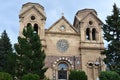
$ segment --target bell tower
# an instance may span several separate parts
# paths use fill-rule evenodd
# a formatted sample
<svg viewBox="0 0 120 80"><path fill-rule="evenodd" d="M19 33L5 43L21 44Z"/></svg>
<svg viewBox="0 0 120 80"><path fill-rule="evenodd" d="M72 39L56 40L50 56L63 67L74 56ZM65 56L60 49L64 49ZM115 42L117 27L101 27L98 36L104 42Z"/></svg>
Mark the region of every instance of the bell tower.
<svg viewBox="0 0 120 80"><path fill-rule="evenodd" d="M105 68L105 64L104 66L102 59L103 61L104 56L102 54L101 56L101 51L104 50L104 46L102 34L102 24L103 24L101 20L98 18L97 13L94 9L85 9L78 11L75 16L75 19L73 25L76 29L80 35L80 46L79 48L81 57L82 69L83 70L87 73L89 80L96 80L99 74L99 72L104 70Z"/></svg>
<svg viewBox="0 0 120 80"><path fill-rule="evenodd" d="M46 17L44 10L44 7L37 3L33 3L29 2L23 5L19 15L20 23L20 27L19 36L23 36L22 35L23 28L27 26L28 25L32 25L33 28L36 33L38 33L38 34L43 41L45 36L45 30L44 32L45 28L44 29L45 25Z"/></svg>

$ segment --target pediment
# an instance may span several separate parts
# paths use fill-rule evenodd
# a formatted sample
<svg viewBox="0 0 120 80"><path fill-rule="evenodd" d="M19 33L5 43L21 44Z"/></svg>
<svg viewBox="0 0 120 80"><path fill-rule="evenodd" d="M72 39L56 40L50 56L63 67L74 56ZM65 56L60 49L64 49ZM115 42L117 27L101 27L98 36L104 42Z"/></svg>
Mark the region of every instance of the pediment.
<svg viewBox="0 0 120 80"><path fill-rule="evenodd" d="M19 15L19 17L23 17L27 15L27 12L29 14L34 12L35 13L41 16L45 19L46 19L45 13L43 13L43 11L35 6L30 6L32 7L25 8L24 11L23 9Z"/></svg>
<svg viewBox="0 0 120 80"><path fill-rule="evenodd" d="M82 19L79 21L83 22L87 20L92 20L98 23L99 24L103 24L103 23L96 15L91 12L89 13Z"/></svg>
<svg viewBox="0 0 120 80"><path fill-rule="evenodd" d="M73 34L77 33L77 32L73 26L66 20L64 16L62 16L59 20L54 23L47 31L50 32L65 33L75 33Z"/></svg>

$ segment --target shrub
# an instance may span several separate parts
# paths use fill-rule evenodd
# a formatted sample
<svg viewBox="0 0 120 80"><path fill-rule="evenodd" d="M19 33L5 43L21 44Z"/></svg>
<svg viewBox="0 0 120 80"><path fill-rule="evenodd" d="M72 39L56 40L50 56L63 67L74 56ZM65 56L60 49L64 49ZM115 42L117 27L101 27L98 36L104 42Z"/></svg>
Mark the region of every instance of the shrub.
<svg viewBox="0 0 120 80"><path fill-rule="evenodd" d="M0 72L0 80L13 80L12 76L8 73L2 72Z"/></svg>
<svg viewBox="0 0 120 80"><path fill-rule="evenodd" d="M39 80L40 79L39 75L30 73L28 73L28 74L23 76L22 79L23 80Z"/></svg>
<svg viewBox="0 0 120 80"><path fill-rule="evenodd" d="M44 80L51 80L47 77L45 77Z"/></svg>
<svg viewBox="0 0 120 80"><path fill-rule="evenodd" d="M119 74L115 73L117 72L111 71L102 71L100 74L99 78L101 79L99 80L120 80L120 78Z"/></svg>
<svg viewBox="0 0 120 80"><path fill-rule="evenodd" d="M69 76L69 80L87 80L87 76L84 71L76 70L71 70Z"/></svg>

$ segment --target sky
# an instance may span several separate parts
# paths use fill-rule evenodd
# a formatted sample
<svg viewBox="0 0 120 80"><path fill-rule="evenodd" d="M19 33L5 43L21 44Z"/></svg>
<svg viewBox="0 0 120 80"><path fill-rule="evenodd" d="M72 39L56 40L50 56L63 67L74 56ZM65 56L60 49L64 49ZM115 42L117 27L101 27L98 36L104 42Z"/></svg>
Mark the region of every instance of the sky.
<svg viewBox="0 0 120 80"><path fill-rule="evenodd" d="M5 29L9 37L12 44L17 43L17 39L19 31L20 24L19 23L19 15L22 5L28 2L38 3L42 5L44 7L47 19L46 22L46 26L44 27L48 28L62 16L62 13L64 13L64 15L68 21L72 24L73 24L74 17L78 10L85 9L85 8L94 9L97 11L98 15L99 18L105 23L106 18L107 16L112 14L112 8L114 3L116 3L116 4L120 9L120 0L0 0L0 35Z"/></svg>

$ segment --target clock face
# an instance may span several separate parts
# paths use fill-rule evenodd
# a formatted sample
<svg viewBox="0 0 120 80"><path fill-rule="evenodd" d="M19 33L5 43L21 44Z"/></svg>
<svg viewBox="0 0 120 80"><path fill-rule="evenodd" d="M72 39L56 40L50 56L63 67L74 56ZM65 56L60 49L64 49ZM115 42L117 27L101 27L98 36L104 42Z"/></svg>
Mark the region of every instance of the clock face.
<svg viewBox="0 0 120 80"><path fill-rule="evenodd" d="M59 52L63 52L67 51L67 50L69 46L68 41L63 39L62 39L58 41L57 44L57 48Z"/></svg>

